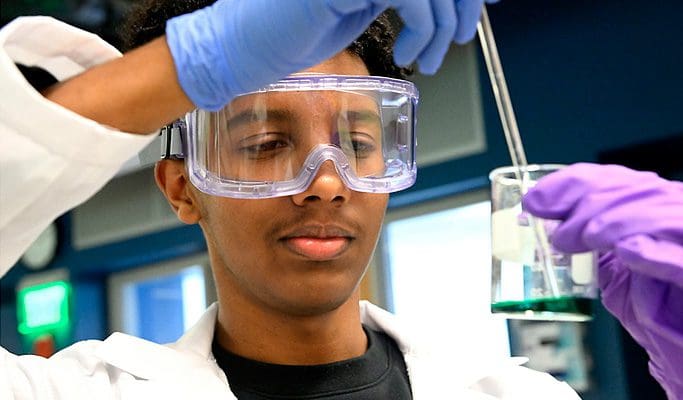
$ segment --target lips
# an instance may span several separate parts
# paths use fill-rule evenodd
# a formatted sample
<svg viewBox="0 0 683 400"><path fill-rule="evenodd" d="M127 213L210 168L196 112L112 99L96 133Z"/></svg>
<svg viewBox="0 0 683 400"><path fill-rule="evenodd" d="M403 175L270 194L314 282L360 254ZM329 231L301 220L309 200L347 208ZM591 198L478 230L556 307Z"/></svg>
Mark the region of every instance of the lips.
<svg viewBox="0 0 683 400"><path fill-rule="evenodd" d="M338 257L347 250L354 237L348 230L334 225L307 225L295 229L291 232L287 234L281 239L288 249L298 255L314 261L325 261L334 259Z"/></svg>

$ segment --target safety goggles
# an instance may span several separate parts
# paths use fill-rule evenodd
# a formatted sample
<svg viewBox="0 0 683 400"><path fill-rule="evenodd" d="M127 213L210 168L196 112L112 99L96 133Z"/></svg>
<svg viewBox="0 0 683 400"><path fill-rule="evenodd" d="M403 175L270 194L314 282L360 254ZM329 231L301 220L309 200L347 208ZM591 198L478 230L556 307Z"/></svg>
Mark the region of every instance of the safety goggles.
<svg viewBox="0 0 683 400"><path fill-rule="evenodd" d="M344 184L354 191L374 193L390 193L410 187L416 179L416 142L415 133L418 92L412 83L401 80L377 77L306 74L297 74L256 91L239 96L220 111L194 110L186 118L162 129L162 158L185 159L191 182L201 191L213 195L236 198L267 198L292 195L306 191L324 162L331 161Z"/></svg>

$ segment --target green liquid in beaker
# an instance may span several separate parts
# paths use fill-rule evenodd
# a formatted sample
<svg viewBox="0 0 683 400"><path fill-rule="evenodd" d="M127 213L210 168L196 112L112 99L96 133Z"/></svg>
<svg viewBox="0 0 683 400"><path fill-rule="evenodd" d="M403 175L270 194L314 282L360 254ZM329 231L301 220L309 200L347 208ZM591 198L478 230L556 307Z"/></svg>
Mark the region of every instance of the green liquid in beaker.
<svg viewBox="0 0 683 400"><path fill-rule="evenodd" d="M547 298L522 301L508 301L493 303L491 306L491 312L498 314L504 314L505 317L515 319L540 320L563 321L586 321L592 319L593 309L593 300L588 298L576 297L559 297L557 298Z"/></svg>

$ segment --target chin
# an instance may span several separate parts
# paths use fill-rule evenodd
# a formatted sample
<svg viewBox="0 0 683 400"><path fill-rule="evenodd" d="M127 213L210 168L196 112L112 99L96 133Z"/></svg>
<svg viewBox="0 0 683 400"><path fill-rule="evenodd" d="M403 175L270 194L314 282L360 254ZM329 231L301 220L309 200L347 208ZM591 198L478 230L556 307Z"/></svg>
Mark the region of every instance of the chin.
<svg viewBox="0 0 683 400"><path fill-rule="evenodd" d="M294 316L303 317L310 317L317 316L333 312L349 302L358 303L353 291L345 294L337 293L336 297L333 293L325 292L321 290L304 297L281 299L277 302L276 307L281 312Z"/></svg>
<svg viewBox="0 0 683 400"><path fill-rule="evenodd" d="M305 268L305 272L298 271L294 274L283 276L279 284L271 281L271 295L267 301L272 307L283 313L299 316L310 316L319 315L331 312L350 302L358 303L358 289L365 270L346 261L339 261L321 264L317 263L311 269Z"/></svg>

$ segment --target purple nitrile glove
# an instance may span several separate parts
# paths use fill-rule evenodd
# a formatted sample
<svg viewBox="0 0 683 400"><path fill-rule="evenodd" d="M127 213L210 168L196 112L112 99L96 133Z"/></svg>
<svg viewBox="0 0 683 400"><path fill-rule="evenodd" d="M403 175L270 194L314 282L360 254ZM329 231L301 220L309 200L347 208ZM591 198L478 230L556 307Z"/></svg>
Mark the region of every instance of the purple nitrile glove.
<svg viewBox="0 0 683 400"><path fill-rule="evenodd" d="M523 207L537 217L563 220L553 235L553 245L565 252L600 251L598 278L603 303L608 310L616 316L638 343L646 349L650 357L650 372L664 388L671 399L683 399L683 183L665 180L653 173L635 171L621 166L580 163L570 166L541 179L523 198Z"/></svg>

